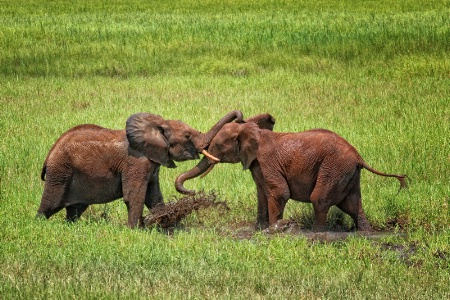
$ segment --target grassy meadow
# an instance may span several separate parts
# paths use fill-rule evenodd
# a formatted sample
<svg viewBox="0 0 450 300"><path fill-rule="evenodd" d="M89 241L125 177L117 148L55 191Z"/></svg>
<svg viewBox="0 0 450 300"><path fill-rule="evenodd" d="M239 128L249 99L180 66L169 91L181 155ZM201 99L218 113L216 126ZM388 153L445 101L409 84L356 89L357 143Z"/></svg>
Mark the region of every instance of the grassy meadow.
<svg viewBox="0 0 450 300"><path fill-rule="evenodd" d="M208 0L152 1L136 0L120 1L6 0L0 7L0 299L349 299L449 299L450 292L450 2L409 0L377 1L270 1ZM167 119L179 119L201 131L206 131L220 118L233 109L240 109L246 117L266 112L276 117L275 131L287 132L321 127L336 131L354 145L369 164L380 171L409 175L409 189L400 191L396 180L362 171L363 206L371 225L382 233L374 238L348 234L347 239L311 239L306 234L251 232L256 219L256 190L250 174L239 165L219 165L207 177L186 182L186 188L217 192L219 200L227 202L230 210L206 209L190 215L170 234L153 229L131 230L126 227L127 215L125 206L120 200L104 205L91 206L77 224L64 223L65 211L47 220L34 219L44 187L40 179L41 167L49 149L63 132L77 124L92 123L115 129L124 128L128 115L142 111L159 114ZM161 187L166 201L176 200L174 178L198 162L181 162L176 169L161 169ZM308 204L289 201L284 217L302 225L308 234L312 209ZM338 227L351 228L351 221L336 209L330 213L330 236Z"/></svg>

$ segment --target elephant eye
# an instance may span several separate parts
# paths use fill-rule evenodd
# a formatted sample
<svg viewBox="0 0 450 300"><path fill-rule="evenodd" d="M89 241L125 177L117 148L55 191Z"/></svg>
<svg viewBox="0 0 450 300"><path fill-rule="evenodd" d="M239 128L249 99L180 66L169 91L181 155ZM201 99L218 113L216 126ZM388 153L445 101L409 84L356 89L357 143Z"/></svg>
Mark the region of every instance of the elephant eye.
<svg viewBox="0 0 450 300"><path fill-rule="evenodd" d="M191 136L188 132L186 135L185 133L185 138L186 140L190 140L191 138Z"/></svg>

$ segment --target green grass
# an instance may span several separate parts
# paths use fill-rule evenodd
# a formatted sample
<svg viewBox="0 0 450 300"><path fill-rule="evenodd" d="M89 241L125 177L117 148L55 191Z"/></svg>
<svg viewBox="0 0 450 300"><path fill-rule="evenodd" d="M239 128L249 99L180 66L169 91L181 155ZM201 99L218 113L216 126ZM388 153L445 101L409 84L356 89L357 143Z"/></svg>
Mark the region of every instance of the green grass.
<svg viewBox="0 0 450 300"><path fill-rule="evenodd" d="M3 1L0 7L0 232L0 295L6 299L67 298L96 299L100 298L213 299L340 298L363 299L445 299L449 298L450 236L450 130L450 29L448 25L450 6L448 1L268 1L76 1ZM234 109L241 109L246 117L269 111L277 120L275 131L299 131L321 126L338 132L354 145L370 165L382 171L409 174L410 188L397 194L398 182L362 171L363 205L369 220L375 228L392 230L392 234L374 240L353 236L344 241L312 242L301 235L270 235L257 233L249 240L236 238L234 234L254 224L256 217L255 187L249 172L243 172L241 165L219 165L207 177L186 182L187 188L213 190L232 208L227 213L208 209L189 216L171 237L154 230L130 230L126 228L126 209L121 201L90 207L77 224L66 225L63 211L46 221L34 219L43 189L39 176L43 161L52 144L66 129L82 123L92 123L111 128L123 128L126 118L135 112L144 111L160 114L167 119L179 119L204 132L226 113ZM197 162L178 163L178 169L163 169L161 174L162 189L167 201L176 194L173 183L176 176ZM311 212L310 205L290 201L285 216L308 224Z"/></svg>

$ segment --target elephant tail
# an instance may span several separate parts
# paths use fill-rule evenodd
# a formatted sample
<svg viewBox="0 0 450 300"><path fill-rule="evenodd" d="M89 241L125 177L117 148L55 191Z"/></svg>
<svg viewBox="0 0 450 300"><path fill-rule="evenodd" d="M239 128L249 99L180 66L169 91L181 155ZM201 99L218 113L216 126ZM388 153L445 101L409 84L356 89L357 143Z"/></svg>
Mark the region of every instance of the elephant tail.
<svg viewBox="0 0 450 300"><path fill-rule="evenodd" d="M47 167L46 162L47 161L45 161L41 171L41 180L44 181L45 181L46 167Z"/></svg>
<svg viewBox="0 0 450 300"><path fill-rule="evenodd" d="M375 174L386 177L393 177L397 178L400 182L400 189L407 188L408 186L407 182L406 181L407 175L405 174L401 175L393 174L387 174L374 169L368 165L363 161L360 163L362 167Z"/></svg>

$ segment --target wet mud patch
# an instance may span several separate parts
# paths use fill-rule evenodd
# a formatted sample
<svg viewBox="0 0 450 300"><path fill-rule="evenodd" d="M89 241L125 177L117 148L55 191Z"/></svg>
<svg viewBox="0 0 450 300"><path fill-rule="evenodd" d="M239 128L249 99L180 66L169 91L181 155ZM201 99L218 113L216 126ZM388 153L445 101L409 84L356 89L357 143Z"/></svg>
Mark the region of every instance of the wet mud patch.
<svg viewBox="0 0 450 300"><path fill-rule="evenodd" d="M363 238L369 241L373 247L377 249L375 258L384 261L399 262L411 268L420 268L430 264L437 268L444 269L450 269L450 252L446 249L436 249L432 251L418 242L410 241L407 233L398 226L394 229L389 227L382 230L377 229L370 232L360 232L356 231L344 222L336 222L335 218L331 218L326 231L318 232L312 231L309 216L298 216L280 221L266 229L262 230L257 229L254 220L237 221L233 218L227 219L225 215L230 209L225 201L219 201L215 192L202 192L195 194L173 199L164 205L153 208L150 214L142 220L146 228L156 228L167 234L172 235L177 230L187 231L191 228L210 229L216 234L222 237L238 240L256 240L262 236L269 239L281 237L294 238L305 238L313 244L334 243L340 245L353 238ZM207 220L207 226L200 219L210 217L210 213L214 215L211 220ZM190 218L186 219L190 214L200 212L195 219Z"/></svg>
<svg viewBox="0 0 450 300"><path fill-rule="evenodd" d="M358 236L373 240L388 236L392 236L395 233L388 231L357 232L340 222L339 217L332 216L327 231L317 232L311 230L312 218L305 216L304 217L282 220L264 230L257 229L254 221L245 221L237 222L231 221L224 223L220 222L217 227L213 228L218 235L225 237L229 237L240 240L250 240L256 235L263 235L269 238L283 236L304 237L313 242L334 242L343 241L351 237ZM217 194L213 191L209 192L201 191L193 195L188 195L180 197L174 197L166 204L155 207L151 211L143 220L144 227L149 228L157 228L165 232L170 234L177 230L189 230L190 225L204 227L204 225L194 225L187 222L181 222L189 215L200 210L213 208L228 212L230 209L225 201L219 201ZM402 235L398 233L394 235Z"/></svg>
<svg viewBox="0 0 450 300"><path fill-rule="evenodd" d="M379 246L381 251L387 251L395 254L396 258L408 266L413 267L420 267L423 263L419 260L414 260L414 256L418 253L419 249L416 243L403 244L399 244L388 242L390 243L381 243Z"/></svg>
<svg viewBox="0 0 450 300"><path fill-rule="evenodd" d="M434 268L441 269L450 269L450 253L444 250L438 249L431 251L424 246L416 242L412 241L409 242L405 239L404 243L394 243L390 242L382 243L377 244L380 250L386 252L393 253L397 259L409 267L413 267L418 268L422 267L425 263L432 263Z"/></svg>
<svg viewBox="0 0 450 300"><path fill-rule="evenodd" d="M244 222L235 226L230 233L233 238L251 240L255 234L261 234L270 237L288 236L303 237L313 242L335 242L344 241L351 237L364 237L371 240L377 240L387 236L391 236L395 235L400 236L404 235L401 233L395 233L384 231L358 232L343 226L337 226L329 227L326 231L316 232L296 221L291 219L292 220L281 220L267 229L261 231L256 229L254 223L250 222Z"/></svg>
<svg viewBox="0 0 450 300"><path fill-rule="evenodd" d="M143 219L144 227L150 227L155 226L158 228L166 230L177 228L180 224L180 222L190 214L199 210L212 207L230 210L225 201L218 201L216 193L214 192L207 193L202 190L194 195L187 195L180 198L175 198L164 205L160 205L152 209L150 214Z"/></svg>

